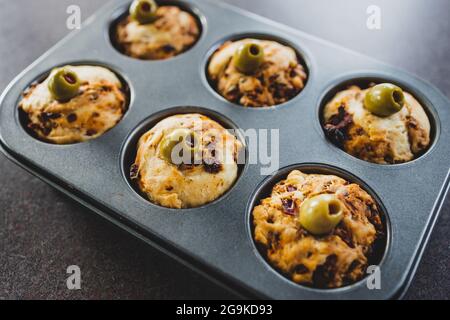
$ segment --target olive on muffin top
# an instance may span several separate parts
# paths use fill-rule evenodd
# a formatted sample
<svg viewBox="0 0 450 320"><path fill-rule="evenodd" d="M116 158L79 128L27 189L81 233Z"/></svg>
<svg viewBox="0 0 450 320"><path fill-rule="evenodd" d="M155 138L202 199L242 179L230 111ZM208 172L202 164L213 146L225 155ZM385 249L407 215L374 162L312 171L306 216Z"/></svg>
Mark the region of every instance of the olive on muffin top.
<svg viewBox="0 0 450 320"><path fill-rule="evenodd" d="M115 35L115 40L124 54L135 58L147 60L153 60L166 59L177 55L187 50L198 40L200 33L200 29L196 18L189 13L176 6L159 6L152 0L134 0L130 7L130 15L118 23Z"/></svg>
<svg viewBox="0 0 450 320"><path fill-rule="evenodd" d="M387 83L382 83L363 90L355 85L337 93L331 101L327 103L323 111L324 129L329 139L335 144L351 155L363 160L380 164L391 164L409 162L424 152L430 146L430 134L431 126L427 115L420 103L410 94L393 84Z"/></svg>
<svg viewBox="0 0 450 320"><path fill-rule="evenodd" d="M254 239L261 248L269 263L293 281L300 284L320 288L337 288L356 282L363 277L376 243L386 235L379 210L373 198L358 185L333 175L306 174L298 170L292 170L286 179L279 182L274 186L270 197L264 199L253 210Z"/></svg>
<svg viewBox="0 0 450 320"><path fill-rule="evenodd" d="M238 156L243 144L231 133L215 121L201 114L179 114L163 119L141 137L139 141L135 163L131 169L131 178L136 181L140 189L153 203L170 208L189 208L198 207L213 201L225 193L234 183L238 175Z"/></svg>
<svg viewBox="0 0 450 320"><path fill-rule="evenodd" d="M292 48L274 41L255 39L243 39L236 41L229 41L223 44L211 57L208 68L208 76L216 91L229 101L245 106L254 107L272 106L283 103L293 98L304 88L307 77L306 71L298 59L296 51Z"/></svg>
<svg viewBox="0 0 450 320"><path fill-rule="evenodd" d="M42 83L34 83L24 92L23 97L19 104L19 108L23 111L27 119L29 129L39 138L45 141L58 144L65 144L81 142L98 137L116 125L121 119L126 111L126 96L123 90L121 82L114 73L104 67L94 66L67 66L52 70L49 76Z"/></svg>

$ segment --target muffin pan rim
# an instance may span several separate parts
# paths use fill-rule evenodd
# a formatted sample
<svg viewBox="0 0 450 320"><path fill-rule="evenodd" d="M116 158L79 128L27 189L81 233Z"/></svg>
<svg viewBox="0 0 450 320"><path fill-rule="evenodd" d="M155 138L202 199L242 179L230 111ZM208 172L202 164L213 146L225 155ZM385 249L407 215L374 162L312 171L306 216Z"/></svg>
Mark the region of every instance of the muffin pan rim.
<svg viewBox="0 0 450 320"><path fill-rule="evenodd" d="M159 6L161 2L165 2L163 6L175 6L191 14L195 19L200 31L199 35L195 42L190 47L176 55L167 59L141 59L132 57L124 53L120 50L116 41L113 37L113 33L116 29L118 24L128 15L128 10L133 0L129 0L126 3L118 4L107 22L106 28L104 26L106 41L112 49L122 56L130 60L148 63L166 62L170 60L176 59L193 49L196 46L204 39L207 29L207 19L198 7L191 2L184 0L155 0Z"/></svg>
<svg viewBox="0 0 450 320"><path fill-rule="evenodd" d="M121 146L119 159L120 163L120 170L123 178L131 191L148 205L161 208L175 214L189 213L215 205L228 197L237 187L241 179L245 174L248 169L248 150L246 141L242 134L241 129L230 119L219 112L209 108L200 106L175 106L152 113L145 118L132 129L127 135ZM151 202L138 188L131 180L129 176L129 169L126 165L130 162L126 159L131 156L130 160L136 157L137 145L133 145L134 142L138 142L140 137L161 121L172 116L182 114L192 114L198 113L205 116L218 123L226 129L232 129L236 130L238 136L236 138L242 143L245 160L245 164L238 164L238 175L232 186L216 199L210 202L197 207L185 208L170 208ZM229 125L233 128L228 128Z"/></svg>
<svg viewBox="0 0 450 320"><path fill-rule="evenodd" d="M386 232L383 251L380 258L377 262L376 266L382 268L390 253L390 247L393 235L388 211L375 191L362 179L350 172L334 165L320 162L304 162L292 164L282 167L271 174L258 183L247 202L246 209L245 218L247 226L247 235L249 239L253 244L253 252L257 255L260 260L266 264L267 268L278 274L283 280L287 281L290 285L303 287L303 289L310 290L314 292L322 292L324 291L337 294L363 286L368 275L353 283L337 288L319 288L298 283L290 279L270 263L258 247L254 237L254 224L252 220L254 208L259 205L261 200L271 195L266 193L265 189L272 189L277 183L286 178L287 175L294 170L307 171L306 173L325 174L332 174L344 179L349 182L357 184L371 196L376 203L381 214L382 222Z"/></svg>
<svg viewBox="0 0 450 320"><path fill-rule="evenodd" d="M425 190L423 197L425 205L419 204L418 208L426 210L418 213L420 217L426 216L426 220L421 228L415 227L413 222L408 229L417 230L417 234L406 232L394 224L392 233L399 232L401 237L412 235L413 244L406 243L405 248L400 247L399 243L391 242L392 250L386 264L390 267L386 272L386 277L390 278L380 291L376 290L370 293L356 288L342 292L338 296L325 290L318 292L307 291L302 288L288 286L282 281L273 278L269 272L256 262L253 266L263 274L270 276L262 282L243 270L236 270L231 264L221 265L215 265L214 256L203 257L199 252L194 252L181 243L174 243L185 251L174 250L172 240L178 237L168 237L153 226L145 223L152 220L139 214L132 214L127 211L120 211L121 206L114 201L108 202L101 198L83 185L72 185L65 175L61 175L59 170L49 170L55 168L30 154L30 150L24 150L21 145L16 143L18 139L34 148L42 146L35 143L38 141L19 132L17 137L11 134L17 129L17 123L5 123L5 119L9 119L15 102L22 86L33 74L49 65L50 58L54 61L68 61L73 60L74 55L83 53L75 51L66 52L65 46L70 38L79 43L79 37L93 37L76 31L60 42L17 76L7 88L0 98L0 115L0 122L5 125L0 126L0 147L11 158L30 171L34 168L39 169L34 171L38 176L49 177L59 183L62 189L71 196L77 198L82 203L86 205L85 199L95 204L98 209L97 213L106 215L112 219L118 224L132 224L133 229L142 228L146 231L145 238L149 241L157 237L156 247L164 251L176 255L187 263L195 262L194 267L201 266L202 273L208 273L216 276L226 284L238 284L240 288L246 288L258 295L267 297L290 298L340 298L351 299L364 297L373 298L389 298L396 297L407 288L409 278L413 275L418 262L421 248L425 246L432 227L431 220L436 219L439 213L439 206L448 189L442 189L440 176L435 185L440 188L435 192L436 188L432 186L429 190ZM314 62L320 61L321 53L316 49L324 49L337 50L336 55L349 55L354 58L352 69L357 68L358 61L362 60L369 65L391 73L397 72L410 83L421 87L437 108L437 112L442 121L450 117L448 109L443 107L450 104L447 98L432 85L405 72L365 56L329 42L279 24L239 9L233 9L231 14L228 5L207 1L191 0L197 4L208 19L213 16L212 9L223 8L227 9L232 20L242 21L241 27L248 30L259 29L266 30L270 28L270 32L278 33L282 30L287 31L290 37L297 41L314 53ZM345 159L339 156L334 158L312 159L335 165L339 160L339 167L348 171L358 177L362 177L380 196L386 195L386 190L382 190L382 184L377 177L373 175L373 169ZM122 121L116 128L114 134L94 140L89 143L77 144L74 150L82 151L94 147L98 148L111 147L115 150L116 146L108 142L111 138L118 137L124 139L129 130L134 126L135 121L137 113L145 114L138 102L126 121ZM216 101L208 94L199 93L200 100L197 104L204 105L208 104L213 109L223 114L238 124L243 122L249 114L245 108L229 108L228 104ZM322 73L326 71L320 62L316 67L317 75L316 84L312 84L310 92L304 96L304 100L316 102L317 98L312 90L321 90ZM93 27L100 25L97 20L103 20L110 17L112 8L117 6L117 2L107 4L102 8L107 14L99 14L96 19L90 19L85 29L93 31ZM291 112L300 113L313 120L312 125L308 125L313 135L317 137L317 132L313 132L314 121L317 117L316 105L301 112L292 105ZM436 147L434 153L429 155L430 164L436 163L444 151L448 151L448 147L440 142ZM125 183L122 179L118 160L114 158L113 169L113 176L117 176L119 186L125 187ZM43 151L49 151L49 156L62 154L68 149L53 148L54 144L44 144ZM256 168L250 168L247 172L248 177L243 177L241 184L245 186L252 177L259 182L260 175L255 176ZM113 65L119 65L127 61L115 56L107 57ZM391 215L393 210L397 205L383 198L384 203ZM209 43L208 38L221 38L209 30L208 34L203 43L204 48ZM281 118L276 115L286 115L287 108L282 108L273 113L274 119ZM450 136L450 131L443 126L441 134L441 140ZM247 236L242 233L236 233L232 229L230 235L234 235L238 239L245 240ZM245 233L247 225L243 223L231 224ZM407 167L397 171L397 176L406 177ZM239 246L250 250L252 244L245 241ZM99 52L103 54L109 54L110 48L101 48ZM425 172L430 172L429 168L417 164L416 168L421 168ZM443 181L443 185L448 185L450 178L448 174ZM128 61L131 71L138 66ZM393 218L400 221L399 214L394 212ZM261 119L258 113L251 113L252 117ZM306 162L300 154L300 158L293 162ZM286 164L286 159L282 158L280 168ZM342 74L342 70L334 70L333 74ZM244 257L243 261L252 264L253 262ZM204 52L199 43L199 50L195 53ZM139 203L130 198L130 201L138 206ZM217 21L212 21L212 27L217 26ZM215 217L219 216L213 212L207 212ZM185 222L184 215L179 215L180 219ZM266 288L271 283L273 291ZM251 192L255 189L251 186L247 187ZM161 218L165 221L169 221L165 215ZM130 194L126 187L123 193ZM434 206L427 206L431 200ZM229 198L236 200L235 194ZM202 216L206 217L204 210L202 210ZM165 240L162 247L160 239ZM365 174L360 174L361 170L365 170ZM194 57L185 55L186 59ZM62 59L60 53L65 53ZM137 89L136 94L142 94ZM110 215L111 209L115 215ZM415 190L413 185L410 190ZM210 250L207 246L203 249ZM103 44L104 43L99 43L100 48ZM242 114L242 120L238 119ZM154 226L160 226L159 222ZM406 264L400 265L400 261ZM317 61L315 55L319 56ZM442 171L440 166L438 172ZM233 270L238 271L232 274ZM139 211L139 207L134 211ZM196 216L191 214L191 218ZM400 238L396 233L396 238ZM288 163L292 161L288 159ZM230 225L230 221L226 225ZM265 288L263 284L267 284Z"/></svg>
<svg viewBox="0 0 450 320"><path fill-rule="evenodd" d="M440 139L441 131L441 121L439 116L431 101L417 87L402 80L391 74L379 70L369 69L365 70L361 69L346 73L332 79L325 84L316 104L316 122L318 125L320 134L323 140L339 153L356 162L371 167L376 167L384 169L394 169L416 165L416 163L423 161L433 152ZM430 143L426 150L412 160L403 163L387 164L379 164L364 160L350 154L337 146L327 138L323 128L323 111L325 106L342 87L347 87L351 85L358 85L359 81L380 80L374 83L381 83L381 81L390 82L396 84L409 93L420 103L426 114L430 123Z"/></svg>
<svg viewBox="0 0 450 320"><path fill-rule="evenodd" d="M252 31L231 33L221 38L210 45L203 58L200 70L202 81L205 87L218 99L228 104L233 107L244 108L254 110L259 110L263 111L281 108L289 104L295 104L304 92L304 91L309 89L311 78L314 78L313 58L306 48L304 48L294 41L289 39L289 35L285 35L275 34L278 32L263 32L255 30L257 31ZM245 106L228 100L219 93L214 87L208 73L208 68L213 54L219 49L221 45L228 41L238 41L246 38L264 40L275 41L291 48L295 51L300 64L302 65L307 76L304 86L294 97L280 104L269 106L255 107Z"/></svg>

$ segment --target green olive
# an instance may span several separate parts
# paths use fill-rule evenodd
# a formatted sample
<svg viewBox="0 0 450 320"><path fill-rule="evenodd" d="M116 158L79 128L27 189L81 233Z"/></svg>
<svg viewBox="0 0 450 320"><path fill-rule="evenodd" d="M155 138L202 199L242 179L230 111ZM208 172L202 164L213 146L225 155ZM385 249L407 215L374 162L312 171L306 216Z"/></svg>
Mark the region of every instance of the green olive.
<svg viewBox="0 0 450 320"><path fill-rule="evenodd" d="M160 156L167 161L178 165L183 163L186 164L193 164L194 158L199 149L200 142L198 136L193 130L181 128L180 129L176 129L169 134L165 136L162 140L160 144Z"/></svg>
<svg viewBox="0 0 450 320"><path fill-rule="evenodd" d="M55 71L51 76L48 82L48 87L50 92L54 99L61 101L65 101L69 100L77 95L79 90L80 85L80 81L76 73L67 67L63 67Z"/></svg>
<svg viewBox="0 0 450 320"><path fill-rule="evenodd" d="M374 86L368 90L365 96L364 101L365 108L375 115L382 117L386 117L396 113L400 111L404 105L405 101L405 97L401 88L393 84L389 83L383 83Z"/></svg>
<svg viewBox="0 0 450 320"><path fill-rule="evenodd" d="M339 223L343 217L344 205L335 195L327 194L321 194L308 199L303 202L300 208L299 221L303 228L315 235L323 235L331 232Z"/></svg>
<svg viewBox="0 0 450 320"><path fill-rule="evenodd" d="M154 0L134 0L130 7L130 17L134 20L141 24L148 24L153 22L157 19L157 14L156 14L158 7Z"/></svg>
<svg viewBox="0 0 450 320"><path fill-rule="evenodd" d="M255 73L262 64L264 60L264 50L259 44L253 43L247 43L240 46L236 51L234 57L234 64L237 69L241 72L245 74L251 74Z"/></svg>

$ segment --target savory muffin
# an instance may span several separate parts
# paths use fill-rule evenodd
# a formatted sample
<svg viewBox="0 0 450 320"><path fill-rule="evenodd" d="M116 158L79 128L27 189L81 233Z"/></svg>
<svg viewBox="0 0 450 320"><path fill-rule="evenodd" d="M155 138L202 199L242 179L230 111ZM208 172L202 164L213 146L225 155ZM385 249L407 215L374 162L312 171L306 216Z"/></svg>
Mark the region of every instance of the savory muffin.
<svg viewBox="0 0 450 320"><path fill-rule="evenodd" d="M296 283L319 288L337 288L356 282L363 277L376 242L384 237L385 232L379 210L373 198L358 185L333 175L308 174L295 170L274 186L270 197L262 200L260 205L256 206L253 211L254 237L270 264Z"/></svg>
<svg viewBox="0 0 450 320"><path fill-rule="evenodd" d="M421 105L411 94L404 92L398 87L392 84L383 83L364 90L357 86L352 86L346 90L338 92L334 97L325 107L323 111L324 129L330 140L348 153L363 160L380 164L393 164L411 161L426 150L430 143L430 122L424 109Z"/></svg>
<svg viewBox="0 0 450 320"><path fill-rule="evenodd" d="M94 66L83 66L67 66L52 70L49 76L42 82L32 84L24 93L19 105L25 116L28 127L38 137L45 141L58 144L67 144L80 142L96 138L100 136L119 122L126 111L126 96L123 90L121 82L114 73L104 67Z"/></svg>
<svg viewBox="0 0 450 320"><path fill-rule="evenodd" d="M196 18L189 13L176 6L164 6L158 7L153 0L135 0L130 7L130 15L118 24L116 31L116 42L124 54L135 58L149 60L166 59L177 55L185 51L195 44L199 37L200 31Z"/></svg>
<svg viewBox="0 0 450 320"><path fill-rule="evenodd" d="M140 138L135 163L131 169L131 178L136 181L141 191L146 194L151 202L168 208L188 208L197 207L213 201L225 193L234 183L238 175L238 166L237 161L242 145L236 137L218 123L201 114L178 114L162 120Z"/></svg>
<svg viewBox="0 0 450 320"><path fill-rule="evenodd" d="M216 91L229 101L245 106L258 107L278 105L295 97L305 86L307 75L304 68L300 62L294 49L274 41L255 39L243 39L234 42L230 41L223 44L211 57L208 68L208 76Z"/></svg>

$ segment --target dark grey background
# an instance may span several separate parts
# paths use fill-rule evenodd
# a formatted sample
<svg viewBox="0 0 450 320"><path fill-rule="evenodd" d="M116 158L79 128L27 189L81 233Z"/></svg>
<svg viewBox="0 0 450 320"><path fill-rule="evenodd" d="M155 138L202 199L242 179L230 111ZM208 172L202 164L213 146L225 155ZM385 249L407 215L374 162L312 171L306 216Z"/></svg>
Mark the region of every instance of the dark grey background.
<svg viewBox="0 0 450 320"><path fill-rule="evenodd" d="M155 299L197 299L234 298L230 294L158 252L107 223L0 156L0 299L81 299L90 298ZM448 16L450 0L399 0L393 1L383 0L285 0L281 1L269 0L225 1L371 56L411 72L431 82L450 97L450 28ZM83 21L105 2L100 0L0 0L0 92L22 70L69 32L65 26L67 5L74 4L81 6ZM450 242L448 234L450 230L450 202L448 197L406 299L450 299L450 278L448 267L450 263ZM382 13L382 30L375 31L366 29L366 8L373 3L381 7ZM82 290L71 291L66 288L66 267L74 264L80 266L82 271Z"/></svg>

